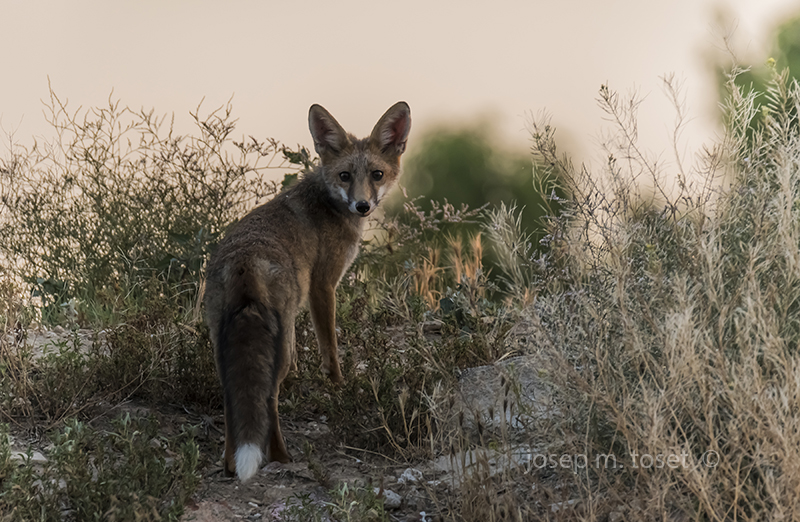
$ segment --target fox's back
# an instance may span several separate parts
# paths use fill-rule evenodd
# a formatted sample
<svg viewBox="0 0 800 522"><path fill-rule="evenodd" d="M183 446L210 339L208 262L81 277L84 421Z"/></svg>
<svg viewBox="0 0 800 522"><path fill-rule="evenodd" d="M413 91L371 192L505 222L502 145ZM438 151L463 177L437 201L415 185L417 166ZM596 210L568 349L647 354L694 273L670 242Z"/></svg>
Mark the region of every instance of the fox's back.
<svg viewBox="0 0 800 522"><path fill-rule="evenodd" d="M278 262L286 255L295 258L313 258L316 250L328 242L357 242L360 238L362 223L359 218L347 215L337 208L334 200L322 181L318 172L310 173L294 186L278 194L270 201L256 208L231 227L212 258L210 269L216 259L230 256L255 255L264 256Z"/></svg>
<svg viewBox="0 0 800 522"><path fill-rule="evenodd" d="M284 291L306 293L308 281L314 271L326 270L341 265L342 270L346 268L360 240L362 219L342 213L316 171L309 174L294 186L278 194L275 198L251 211L230 229L210 259L207 272L207 291L213 292L216 285L224 286L229 278L245 269L249 272L256 272L272 287L292 286Z"/></svg>

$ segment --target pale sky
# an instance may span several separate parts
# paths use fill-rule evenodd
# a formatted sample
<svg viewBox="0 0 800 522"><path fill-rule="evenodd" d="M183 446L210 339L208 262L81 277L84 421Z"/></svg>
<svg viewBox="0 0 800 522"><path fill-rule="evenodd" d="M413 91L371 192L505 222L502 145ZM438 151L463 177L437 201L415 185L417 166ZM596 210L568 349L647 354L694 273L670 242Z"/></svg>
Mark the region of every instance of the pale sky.
<svg viewBox="0 0 800 522"><path fill-rule="evenodd" d="M638 91L645 99L639 115L642 144L656 154L667 149L673 115L662 91L660 77L672 73L682 81L691 124L684 135L689 149L695 150L715 137L714 86L707 60L731 26L721 27L719 11L736 25L735 37L741 49L759 59L766 50L765 33L797 4L792 0L645 0L431 1L251 1L141 0L134 2L0 0L0 72L0 126L19 143L29 145L32 136L53 137L42 114L42 100L48 98L48 77L55 92L73 108L104 105L110 94L132 108L153 108L157 114L174 113L178 131L190 130L189 112L205 97L204 108L211 110L233 98L234 114L239 120L235 136L273 137L287 144L311 145L306 119L309 105L320 102L353 134L365 136L382 112L399 99L410 103L413 123L409 149L426 128L438 122L493 115L504 141L518 147L527 147L526 121L544 108L579 155L594 155L605 123L595 101L601 82L622 93Z"/></svg>

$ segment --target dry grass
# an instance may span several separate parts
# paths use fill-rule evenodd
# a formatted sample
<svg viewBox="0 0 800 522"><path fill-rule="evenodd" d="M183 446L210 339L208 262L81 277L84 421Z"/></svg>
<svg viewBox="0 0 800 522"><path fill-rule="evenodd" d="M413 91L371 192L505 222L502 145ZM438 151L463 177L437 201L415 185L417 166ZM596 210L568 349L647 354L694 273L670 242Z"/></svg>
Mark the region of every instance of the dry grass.
<svg viewBox="0 0 800 522"><path fill-rule="evenodd" d="M455 504L456 520L800 520L800 429L800 351L800 86L777 73L767 95L767 107L754 107L752 94L743 93L732 83L726 114L728 133L723 143L704 152L696 166L687 172L679 161L670 167L680 173L674 186L665 182L665 171L637 148L634 100L623 100L604 86L598 101L618 130L608 140L608 162L600 175L576 168L556 153L552 128L545 122L533 123L535 153L566 179L572 196L561 219L550 224L551 255L537 264L507 246L524 243L524 236L515 235L513 214L496 210L492 224L507 223L505 230L494 230L494 240L506 238L507 277L520 304L524 285L536 293L525 313L536 328L531 349L547 361L545 379L557 403L557 413L539 418L515 441L501 434L488 442L454 434L443 449L456 455L475 454L476 471L461 478L462 495ZM522 447L530 459L516 465L496 466L497 451L510 457ZM444 421L448 413L445 400L433 416ZM665 79L667 92L679 100L672 81Z"/></svg>
<svg viewBox="0 0 800 522"><path fill-rule="evenodd" d="M720 145L704 150L693 167L678 159L667 167L654 161L636 144L636 100L624 100L605 86L597 99L615 130L606 138L607 163L595 173L557 154L553 129L546 120L532 123L535 160L543 180L560 180L571 199L556 201L562 212L547 219L544 252L521 227L519 212L508 205L480 212L440 205L425 213L409 201L402 215L383 220L336 293L345 386L336 390L318 378L319 361L308 313L297 322L298 373L287 379L281 403L282 415L325 415L341 444L402 461L442 458L453 466L451 493L430 486L433 507L442 519L474 521L559 520L704 520L800 520L800 407L800 86L777 73L764 107L755 107L753 96L733 86L725 110L727 135ZM54 285L65 278L37 270L55 258L37 259L35 242L0 285L0 414L12 424L32 420L60 430L86 417L93 403L134 398L155 403L163 399L216 411L220 398L204 326L197 321L196 294L202 283L202 261L214 238L194 235L184 251L192 261L176 280L173 262L162 268L140 256L130 265L126 249L103 286L78 295L76 318L52 312L64 309L71 289L88 288L79 271L68 287ZM25 331L49 306L47 319L92 322L109 330L106 339L87 352L65 344L55 356L35 361L26 352ZM499 362L496 404L482 411L466 403L464 369ZM369 492L337 487L338 501L319 517L383 519L380 500ZM195 152L222 150L230 129L222 115L203 127L204 139L220 136L219 148L205 148L204 141L175 141L200 147ZM34 475L11 474L0 449L0 492L34 481ZM5 176L17 175L31 166L20 153L3 165ZM185 173L187 156L177 147L174 166L161 162L162 172ZM522 382L535 382L548 406L527 400ZM666 93L677 103L679 133L684 117L674 82L665 78ZM227 201L246 206L247 183L232 188ZM36 308L22 298L32 285L47 296ZM241 152L267 158L276 149L255 143ZM199 166L195 176L233 165L229 159ZM459 226L479 220L485 225L481 234L466 236ZM191 450L179 479L192 486ZM486 250L494 253L496 274L485 273ZM72 119L67 127L85 132L95 128ZM0 501L13 510L17 498L7 493ZM217 216L215 230L223 231L230 219ZM115 112L100 112L100 128ZM154 139L150 144L159 151L167 142ZM534 365L514 364L517 355ZM64 449L66 462L80 463ZM6 249L5 260L20 254ZM153 455L151 471L161 469Z"/></svg>

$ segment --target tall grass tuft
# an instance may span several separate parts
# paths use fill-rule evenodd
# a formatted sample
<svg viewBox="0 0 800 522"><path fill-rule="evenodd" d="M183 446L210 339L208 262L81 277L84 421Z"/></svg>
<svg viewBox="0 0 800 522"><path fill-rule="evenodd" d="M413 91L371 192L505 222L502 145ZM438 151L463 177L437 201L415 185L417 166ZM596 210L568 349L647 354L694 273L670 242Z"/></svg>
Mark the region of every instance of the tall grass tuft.
<svg viewBox="0 0 800 522"><path fill-rule="evenodd" d="M525 245L525 234L514 232L514 214L503 208L493 212L491 223L506 222L510 240L499 234L491 236L505 256L504 270L518 297L532 287L536 295L526 313L535 330L531 351L541 355L548 372L542 374L557 404L556 413L539 419L527 430L527 463L504 469L505 481L478 474L463 483L463 493L492 490L505 500L479 501L481 496L472 496L476 516L461 514L467 520L800 520L800 351L800 85L785 74L774 74L763 106L755 106L753 93L744 92L730 79L725 112L726 136L720 145L704 150L696 165L686 171L680 157L667 167L646 156L636 141L636 100L624 100L604 85L597 101L617 130L607 139L607 160L601 173L578 168L556 152L553 130L545 120L532 124L535 156L561 173L571 196L559 220L552 222L545 280L532 285L536 271L521 252L503 245ZM673 80L665 79L666 93L680 100ZM540 455L555 456L553 461L535 460Z"/></svg>

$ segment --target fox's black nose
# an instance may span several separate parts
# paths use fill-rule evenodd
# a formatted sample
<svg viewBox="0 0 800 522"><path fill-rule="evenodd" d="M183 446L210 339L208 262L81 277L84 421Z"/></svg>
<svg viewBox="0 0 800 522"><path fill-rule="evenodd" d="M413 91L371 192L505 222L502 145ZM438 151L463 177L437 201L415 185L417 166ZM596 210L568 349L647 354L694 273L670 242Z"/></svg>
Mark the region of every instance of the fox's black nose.
<svg viewBox="0 0 800 522"><path fill-rule="evenodd" d="M370 208L370 205L368 201L359 201L355 203L355 208L360 214L365 215L369 212Z"/></svg>

